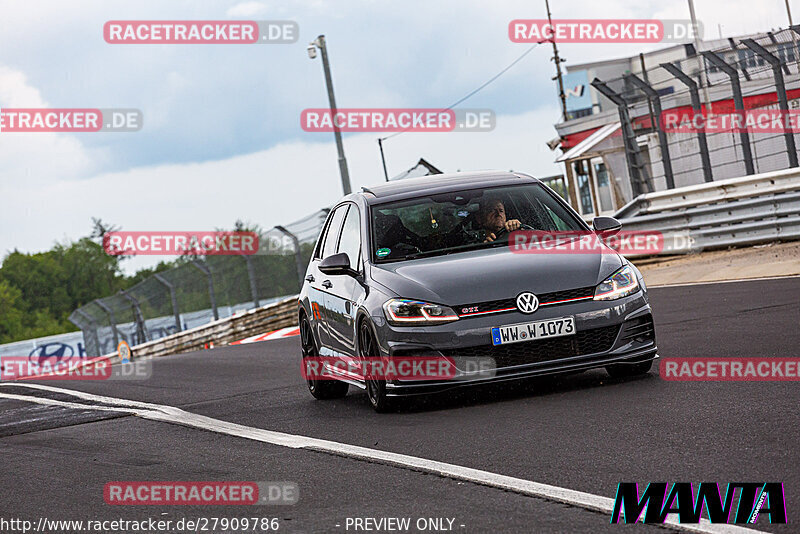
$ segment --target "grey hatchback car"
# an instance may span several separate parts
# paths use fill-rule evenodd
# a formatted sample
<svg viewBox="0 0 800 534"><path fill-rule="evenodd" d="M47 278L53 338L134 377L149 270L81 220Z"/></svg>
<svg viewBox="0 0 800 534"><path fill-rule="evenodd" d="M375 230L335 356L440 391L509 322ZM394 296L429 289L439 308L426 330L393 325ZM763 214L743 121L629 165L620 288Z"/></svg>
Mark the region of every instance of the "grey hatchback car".
<svg viewBox="0 0 800 534"><path fill-rule="evenodd" d="M340 372L330 365L332 380L303 372L310 392L317 400L344 397L350 385L365 390L374 410L387 411L399 397L443 391L450 388L604 367L611 376L620 377L646 374L658 356L651 308L641 273L630 262L609 248L601 253L555 254L522 254L514 252L509 237L521 231L578 233L605 236L619 232L620 222L606 216L594 219L592 229L558 195L534 177L519 173L493 171L429 176L388 183L345 196L329 213L308 266L298 308L303 359L359 361L433 355L451 360L457 369L456 375L437 379L408 379L355 372ZM471 359L481 362L479 372L465 364Z"/></svg>

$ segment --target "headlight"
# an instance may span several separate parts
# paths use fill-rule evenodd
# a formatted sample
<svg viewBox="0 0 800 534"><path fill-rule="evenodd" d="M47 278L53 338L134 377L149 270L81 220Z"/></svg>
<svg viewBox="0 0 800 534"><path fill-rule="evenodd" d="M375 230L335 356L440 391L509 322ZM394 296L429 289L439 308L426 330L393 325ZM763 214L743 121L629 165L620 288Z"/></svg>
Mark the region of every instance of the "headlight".
<svg viewBox="0 0 800 534"><path fill-rule="evenodd" d="M409 299L398 299L391 299L384 304L383 308L388 321L392 324L406 325L417 324L432 324L443 323L458 320L457 314L450 307Z"/></svg>
<svg viewBox="0 0 800 534"><path fill-rule="evenodd" d="M630 265L626 265L601 283L595 288L594 300L615 300L629 295L639 290L639 286L636 275Z"/></svg>

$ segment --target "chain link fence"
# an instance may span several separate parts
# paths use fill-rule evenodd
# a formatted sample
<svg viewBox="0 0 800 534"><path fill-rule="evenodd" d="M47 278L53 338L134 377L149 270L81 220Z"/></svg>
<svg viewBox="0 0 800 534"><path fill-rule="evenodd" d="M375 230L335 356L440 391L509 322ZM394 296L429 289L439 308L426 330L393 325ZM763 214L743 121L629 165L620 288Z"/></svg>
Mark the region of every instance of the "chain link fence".
<svg viewBox="0 0 800 534"><path fill-rule="evenodd" d="M800 132L730 131L714 131L706 127L682 131L668 125L671 112L685 118L704 113L707 118L714 115L740 113L753 110L776 110L797 112L800 108L800 55L796 44L800 39L800 27L728 40L726 45L698 53L688 44L688 58L672 61L666 55L661 63L651 57L647 66L643 55L638 69L617 78L593 81L592 85L619 110L622 136L611 136L602 146L603 155L618 169L625 167L628 180L618 184L624 189L624 198L632 198L640 194L798 166L796 146L800 146ZM712 102L710 114L706 105Z"/></svg>
<svg viewBox="0 0 800 534"><path fill-rule="evenodd" d="M87 356L97 356L114 352L119 342L124 340L132 346L154 340L256 307L263 306L299 292L301 282L314 245L328 212L324 208L287 226L278 226L260 234L259 252L253 255L227 256L181 257L176 267L150 276L134 286L115 295L97 299L75 310L68 319L83 331Z"/></svg>

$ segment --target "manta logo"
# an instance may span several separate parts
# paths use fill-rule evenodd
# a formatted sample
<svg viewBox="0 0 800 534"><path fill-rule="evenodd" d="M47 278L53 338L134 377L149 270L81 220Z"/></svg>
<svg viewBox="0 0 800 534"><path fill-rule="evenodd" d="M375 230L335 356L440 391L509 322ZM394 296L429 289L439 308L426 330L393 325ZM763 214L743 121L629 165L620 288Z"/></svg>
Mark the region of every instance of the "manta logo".
<svg viewBox="0 0 800 534"><path fill-rule="evenodd" d="M539 301L535 294L528 292L524 292L517 296L516 301L516 306L522 313L529 314L534 312L538 309L539 305Z"/></svg>
<svg viewBox="0 0 800 534"><path fill-rule="evenodd" d="M746 482L728 483L724 499L717 482L703 482L696 486L688 482L677 482L670 485L665 482L651 482L640 497L637 483L627 482L619 482L611 520L611 524L640 522L655 524L663 524L669 514L677 514L680 524L700 523L704 507L710 523L755 523L762 517L767 517L771 524L787 524L787 518L783 482Z"/></svg>
<svg viewBox="0 0 800 534"><path fill-rule="evenodd" d="M67 362L74 356L74 349L69 345L58 342L52 342L36 347L29 355L29 361L36 363L37 365L41 365L48 361L51 358L55 359L55 363Z"/></svg>

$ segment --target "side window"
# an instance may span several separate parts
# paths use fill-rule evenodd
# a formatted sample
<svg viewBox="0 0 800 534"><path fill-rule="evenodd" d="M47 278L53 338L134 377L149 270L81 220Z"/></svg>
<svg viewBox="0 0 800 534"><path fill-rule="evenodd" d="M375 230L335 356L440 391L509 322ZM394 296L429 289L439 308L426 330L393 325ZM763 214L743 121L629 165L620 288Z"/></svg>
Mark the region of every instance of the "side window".
<svg viewBox="0 0 800 534"><path fill-rule="evenodd" d="M326 237L329 225L324 225L317 242L316 242L313 255L313 259L321 259L322 255L322 252Z"/></svg>
<svg viewBox="0 0 800 534"><path fill-rule="evenodd" d="M339 236L340 227L348 207L347 205L342 205L336 209L331 217L321 249L322 252L320 256L323 259L335 254L335 252Z"/></svg>
<svg viewBox="0 0 800 534"><path fill-rule="evenodd" d="M347 253L350 263L350 267L354 270L359 270L360 264L360 247L361 243L360 234L360 225L359 210L355 205L351 205L344 222L339 243L338 253Z"/></svg>

